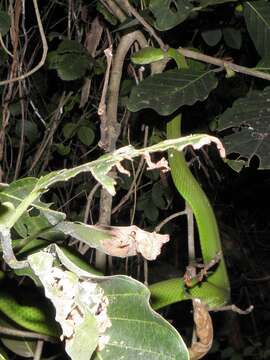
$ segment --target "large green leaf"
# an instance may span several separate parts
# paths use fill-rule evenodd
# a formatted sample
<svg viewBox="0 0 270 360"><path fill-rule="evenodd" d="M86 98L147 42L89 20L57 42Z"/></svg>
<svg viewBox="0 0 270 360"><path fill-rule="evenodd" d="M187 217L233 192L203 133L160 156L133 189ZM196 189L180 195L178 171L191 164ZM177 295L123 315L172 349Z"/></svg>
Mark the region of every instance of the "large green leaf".
<svg viewBox="0 0 270 360"><path fill-rule="evenodd" d="M241 158L245 158L248 165L248 163L255 154L260 160L260 169L270 169L270 124L269 120L270 108L270 86L261 91L254 91L244 98L241 98L235 101L232 107L226 110L219 118L219 130L234 128L235 130L233 134L224 137L224 142L227 153L235 153L239 154Z"/></svg>
<svg viewBox="0 0 270 360"><path fill-rule="evenodd" d="M252 39L257 50L261 57L269 56L270 45L270 2L263 0L257 1L250 1L244 3L244 13L245 19L249 33Z"/></svg>
<svg viewBox="0 0 270 360"><path fill-rule="evenodd" d="M208 6L222 4L228 2L232 2L237 0L200 0L196 1L196 7L194 7L191 1L187 0L150 0L149 8L153 14L155 18L155 27L161 31L165 31L170 29L178 25L187 19L191 14L204 8Z"/></svg>
<svg viewBox="0 0 270 360"><path fill-rule="evenodd" d="M218 82L217 79L212 71L205 71L189 69L184 69L180 70L170 70L161 74L150 76L133 88L129 99L128 106L129 110L136 111L146 108L152 108L160 114L163 115L169 115L179 108L184 105L192 105L197 101L206 99L210 92L216 87Z"/></svg>
<svg viewBox="0 0 270 360"><path fill-rule="evenodd" d="M187 18L193 9L193 5L187 0L177 0L173 1L169 0L151 0L149 7L156 19L155 26L158 30L163 31L168 30L181 23Z"/></svg>
<svg viewBox="0 0 270 360"><path fill-rule="evenodd" d="M56 320L61 324L67 352L73 360L106 359L126 358L133 359L170 359L189 360L188 351L182 339L175 329L164 319L152 310L149 304L150 292L143 284L129 277L120 275L108 277L98 277L82 270L70 261L58 247L54 246L28 257L29 264L44 286L46 295L53 303L56 309Z"/></svg>
<svg viewBox="0 0 270 360"><path fill-rule="evenodd" d="M60 44L57 50L53 51L48 54L48 61L50 69L56 69L59 76L62 80L69 81L75 80L80 78L84 76L86 72L93 64L92 60L85 50L81 44L74 40L63 40Z"/></svg>

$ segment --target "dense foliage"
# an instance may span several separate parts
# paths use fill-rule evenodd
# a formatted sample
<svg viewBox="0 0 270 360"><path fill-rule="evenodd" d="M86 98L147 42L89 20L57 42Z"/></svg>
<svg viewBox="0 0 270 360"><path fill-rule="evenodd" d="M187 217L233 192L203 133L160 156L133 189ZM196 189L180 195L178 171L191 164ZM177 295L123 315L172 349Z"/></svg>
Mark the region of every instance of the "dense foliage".
<svg viewBox="0 0 270 360"><path fill-rule="evenodd" d="M17 259L29 261L31 269L10 269L3 260L1 267L0 313L1 359L19 359L30 356L39 359L64 358L62 344L46 336L60 333L56 323L45 331L7 315L4 306L8 301L12 313L22 305L40 305L39 322L52 321L53 307L44 300L41 283L57 309L57 299L43 274L52 271L55 260L75 275L71 278L62 278L74 288L82 284L81 277L89 276L92 280L99 274L92 266L96 264L106 274L124 274L151 283L182 275L188 262L186 241L188 232L185 218L173 216L183 209L184 203L175 189L169 172L162 172L162 165L148 172L144 154L125 147L131 144L137 149L157 144L166 139L166 123L181 110L184 134L210 133L222 139L227 155L225 162L218 156L215 146L205 147L197 152L191 147L186 150L186 158L213 205L220 229L223 247L231 282L232 303L244 309L254 304L254 311L245 316L230 312L214 314L214 343L206 359L266 359L270 357L269 316L269 185L270 153L269 130L270 92L269 79L270 2L265 0L250 1L202 0L154 0L50 1L0 0L0 182L0 224L11 229L12 246ZM175 328L152 311L148 304L148 290L141 283L121 275L112 281L99 280L105 295L112 296L114 289L120 290L119 303L109 310L110 318L121 316L127 320L133 316L140 324L146 319L160 327L160 331L128 324L117 325L111 333L118 348L107 355L99 340L96 319L91 313L80 330L78 343L75 347L68 341L65 349L72 358L138 358L139 351L147 360L158 355L165 360L164 349L173 357L187 359L188 354L182 338L189 344L193 326L189 304L182 302L168 307L161 313ZM100 229L88 227L99 222L114 227L136 225L147 232L159 231L170 236L172 241L164 246L158 259L147 264L141 255L123 260L115 256L107 261L102 252L115 255L99 242L107 233L99 235ZM5 334L5 329L31 330L41 334L38 340L24 333ZM101 155L123 147L120 157L102 157L99 163L95 162ZM112 170L116 183L106 173L121 162L125 169ZM178 60L186 62L188 68L179 72L176 66ZM52 244L57 244L50 255L40 252ZM151 53L139 53L140 47L151 46ZM132 294L132 302L125 300L125 290ZM162 155L154 153L152 159L156 164ZM131 337L134 341L132 351L126 345ZM168 49L178 49L177 55L170 56ZM104 193L104 188L115 195L112 199ZM102 294L91 290L106 305ZM123 67L113 68L114 64L123 60ZM161 71L153 71L154 64L160 64ZM113 73L121 74L118 80L112 81ZM101 251L96 261L94 247ZM143 335L148 339L148 344L142 344ZM141 344L140 352L134 345ZM66 172L61 169L75 169Z"/></svg>

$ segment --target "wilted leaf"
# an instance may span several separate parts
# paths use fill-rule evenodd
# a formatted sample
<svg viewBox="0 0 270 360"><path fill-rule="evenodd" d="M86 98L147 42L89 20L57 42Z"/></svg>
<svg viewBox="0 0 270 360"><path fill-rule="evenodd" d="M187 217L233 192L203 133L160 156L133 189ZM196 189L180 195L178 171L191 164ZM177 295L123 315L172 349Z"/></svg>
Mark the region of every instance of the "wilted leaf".
<svg viewBox="0 0 270 360"><path fill-rule="evenodd" d="M62 231L67 235L69 235L78 240L111 256L125 257L137 255L139 253L148 260L155 260L160 253L163 244L169 241L168 235L162 235L145 231L134 225L125 227L106 226L94 226L81 223L68 222L64 221L56 225L56 229Z"/></svg>
<svg viewBox="0 0 270 360"><path fill-rule="evenodd" d="M197 298L193 299L194 322L196 326L196 334L198 338L198 341L192 344L191 348L189 350L190 360L198 360L204 357L209 351L212 345L213 339L213 328L212 321L206 306Z"/></svg>

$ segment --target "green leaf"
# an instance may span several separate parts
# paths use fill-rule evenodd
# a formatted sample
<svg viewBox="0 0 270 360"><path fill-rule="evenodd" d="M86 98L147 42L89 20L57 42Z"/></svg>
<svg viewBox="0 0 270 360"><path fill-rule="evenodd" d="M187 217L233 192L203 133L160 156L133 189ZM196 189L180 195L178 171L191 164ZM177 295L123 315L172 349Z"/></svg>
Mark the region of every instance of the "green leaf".
<svg viewBox="0 0 270 360"><path fill-rule="evenodd" d="M0 360L9 360L9 358L5 350L1 344L0 345ZM0 339L1 341L1 337Z"/></svg>
<svg viewBox="0 0 270 360"><path fill-rule="evenodd" d="M233 133L224 137L224 142L227 153L236 153L247 159L247 165L255 154L259 158L260 162L259 169L270 169L270 134L270 125L269 121L270 105L270 86L261 91L252 91L245 98L241 98L235 101L232 107L228 109L220 116L218 129L222 130L230 128L236 129Z"/></svg>
<svg viewBox="0 0 270 360"><path fill-rule="evenodd" d="M235 29L231 27L227 27L222 30L223 32L224 42L225 40L226 45L234 49L238 50L241 48L242 42L242 35L240 30Z"/></svg>
<svg viewBox="0 0 270 360"><path fill-rule="evenodd" d="M10 17L7 12L3 11L0 11L0 32L2 36L6 35L9 30L10 26L11 26L11 22Z"/></svg>
<svg viewBox="0 0 270 360"><path fill-rule="evenodd" d="M64 39L59 45L57 49L57 53L60 54L71 53L76 54L74 53L83 54L85 53L85 49L84 48L78 41L74 40Z"/></svg>
<svg viewBox="0 0 270 360"><path fill-rule="evenodd" d="M24 134L25 136L28 140L30 144L31 144L35 143L38 139L39 137L39 133L37 125L32 121L25 120L24 123ZM21 135L22 127L22 123L19 119L16 124L16 128L15 131L17 136L20 137Z"/></svg>
<svg viewBox="0 0 270 360"><path fill-rule="evenodd" d="M78 130L77 135L79 139L84 145L89 146L94 142L95 138L95 134L92 128L90 127L85 126L81 126Z"/></svg>
<svg viewBox="0 0 270 360"><path fill-rule="evenodd" d="M61 42L56 51L53 51L48 54L48 61L50 69L56 69L59 77L63 80L68 81L76 80L82 78L85 74L88 69L93 65L93 61L91 57L87 54L85 50L81 44L74 40L65 40Z"/></svg>
<svg viewBox="0 0 270 360"><path fill-rule="evenodd" d="M158 219L159 213L159 211L157 207L154 203L152 199L151 194L148 194L138 201L137 208L138 210L143 211L145 217L151 221L149 222L154 222Z"/></svg>
<svg viewBox="0 0 270 360"><path fill-rule="evenodd" d="M160 209L164 209L166 207L167 203L166 198L168 197L168 193L167 189L163 186L161 182L157 182L159 183L155 183L152 189L151 194L152 200L156 207Z"/></svg>
<svg viewBox="0 0 270 360"><path fill-rule="evenodd" d="M256 1L249 1L244 3L244 15L248 30L251 37L258 52L262 58L269 55L270 45L269 47L270 41L270 2L263 0Z"/></svg>
<svg viewBox="0 0 270 360"><path fill-rule="evenodd" d="M164 319L152 310L149 304L150 292L143 284L129 277L121 275L106 277L100 277L94 276L78 268L68 260L58 247L54 246L45 251L33 255L28 258L30 265L43 284L46 295L53 303L56 309L56 317L63 329L66 350L73 360L88 360L125 358L134 359L142 358L151 360L176 358L183 360L189 360L187 348L177 331ZM75 318L75 311L79 313ZM60 266L56 264L60 261Z"/></svg>
<svg viewBox="0 0 270 360"><path fill-rule="evenodd" d="M227 159L226 161L227 165L229 165L232 169L238 173L242 170L246 163L246 161L239 159L241 160L233 160Z"/></svg>
<svg viewBox="0 0 270 360"><path fill-rule="evenodd" d="M133 88L129 100L128 105L129 111L137 111L146 108L152 108L160 114L163 115L169 115L179 108L184 105L192 105L197 101L206 99L210 92L216 87L218 82L213 72L188 69L181 70L170 70L161 74L150 76Z"/></svg>
<svg viewBox="0 0 270 360"><path fill-rule="evenodd" d="M61 56L61 61L58 66L57 69L58 74L61 79L66 81L70 81L79 79L83 77L89 67L89 62L86 56L85 55L77 54L65 54Z"/></svg>
<svg viewBox="0 0 270 360"><path fill-rule="evenodd" d="M16 354L22 357L28 358L32 358L33 359L34 357L37 341L31 340L18 340L6 338L1 338L3 345L15 354Z"/></svg>
<svg viewBox="0 0 270 360"><path fill-rule="evenodd" d="M71 138L76 134L76 130L78 126L76 123L68 123L64 125L63 129L63 133L65 140L67 140Z"/></svg>
<svg viewBox="0 0 270 360"><path fill-rule="evenodd" d="M220 41L222 37L222 33L221 29L210 29L212 30L207 30L202 32L201 35L206 44L210 46L214 46L218 44Z"/></svg>
<svg viewBox="0 0 270 360"><path fill-rule="evenodd" d="M62 143L58 144L55 144L55 146L57 150L58 153L62 156L66 156L70 154L71 149L69 145L65 145Z"/></svg>
<svg viewBox="0 0 270 360"><path fill-rule="evenodd" d="M155 22L155 26L158 30L163 31L168 30L183 22L190 14L194 8L192 4L187 0L177 0L173 1L169 0L151 0L149 6L150 11L152 12L156 20Z"/></svg>

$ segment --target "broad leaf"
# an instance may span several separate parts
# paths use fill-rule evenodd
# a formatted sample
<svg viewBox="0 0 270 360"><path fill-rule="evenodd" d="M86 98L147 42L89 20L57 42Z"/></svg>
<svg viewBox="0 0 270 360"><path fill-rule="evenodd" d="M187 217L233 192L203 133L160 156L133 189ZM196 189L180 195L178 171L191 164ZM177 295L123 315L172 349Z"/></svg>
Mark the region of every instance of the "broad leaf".
<svg viewBox="0 0 270 360"><path fill-rule="evenodd" d="M247 165L255 154L260 160L259 169L270 169L270 125L269 121L270 107L270 86L261 91L254 91L244 98L241 98L235 101L232 107L226 110L219 118L219 130L234 128L234 133L224 137L225 148L228 153L236 153L246 159Z"/></svg>
<svg viewBox="0 0 270 360"><path fill-rule="evenodd" d="M235 29L231 27L227 27L222 30L223 32L224 42L225 40L226 45L234 49L240 50L242 43L242 35L240 30Z"/></svg>
<svg viewBox="0 0 270 360"><path fill-rule="evenodd" d="M88 126L81 126L78 130L77 135L79 139L84 145L88 146L92 144L95 138L95 134L93 130L93 129Z"/></svg>
<svg viewBox="0 0 270 360"><path fill-rule="evenodd" d="M149 7L153 14L156 20L155 26L158 30L163 31L168 30L183 22L189 15L193 9L193 5L187 0L174 0L176 1L168 0L151 0Z"/></svg>
<svg viewBox="0 0 270 360"><path fill-rule="evenodd" d="M52 69L56 69L59 76L62 80L70 81L78 79L84 76L86 72L93 64L92 59L87 54L85 50L81 44L74 40L63 40L56 51L50 52L48 56L49 68Z"/></svg>
<svg viewBox="0 0 270 360"><path fill-rule="evenodd" d="M152 108L160 114L163 115L169 115L179 108L184 105L192 105L197 101L206 99L210 92L216 87L218 82L217 79L212 71L205 71L189 69L181 70L170 70L161 74L150 76L132 89L128 105L129 110L136 111L146 108Z"/></svg>
<svg viewBox="0 0 270 360"><path fill-rule="evenodd" d="M53 303L56 309L56 319L61 325L67 353L74 360L89 360L92 354L92 359L107 359L122 358L136 359L140 358L155 359L174 359L188 360L189 356L185 345L177 331L165 320L152 310L149 304L150 292L143 284L129 277L120 275L108 277L97 277L78 268L68 260L59 248L56 246L48 248L46 252L41 252L33 255L28 258L30 265L43 284L46 295Z"/></svg>
<svg viewBox="0 0 270 360"><path fill-rule="evenodd" d="M251 37L258 52L262 58L269 55L270 45L269 47L270 41L270 2L263 0L257 1L249 1L244 3L244 14L248 30Z"/></svg>
<svg viewBox="0 0 270 360"><path fill-rule="evenodd" d="M210 29L212 30L208 30L204 31L201 33L202 37L206 43L206 44L210 46L214 46L218 44L220 41L222 37L222 33L221 29Z"/></svg>

